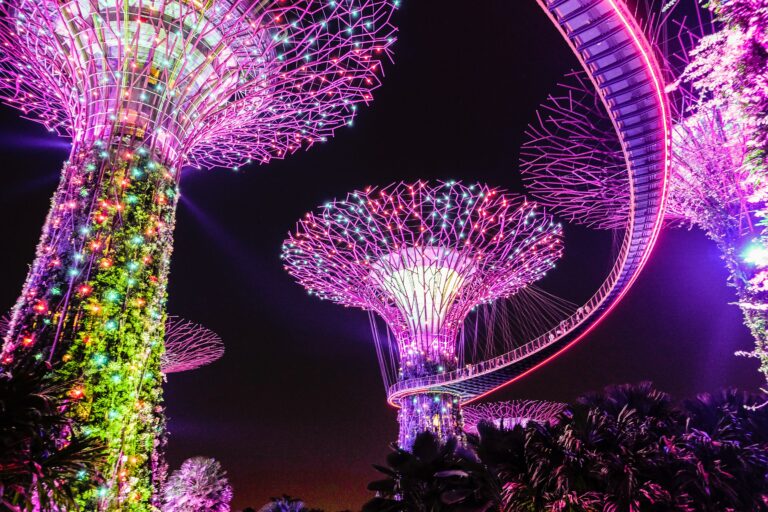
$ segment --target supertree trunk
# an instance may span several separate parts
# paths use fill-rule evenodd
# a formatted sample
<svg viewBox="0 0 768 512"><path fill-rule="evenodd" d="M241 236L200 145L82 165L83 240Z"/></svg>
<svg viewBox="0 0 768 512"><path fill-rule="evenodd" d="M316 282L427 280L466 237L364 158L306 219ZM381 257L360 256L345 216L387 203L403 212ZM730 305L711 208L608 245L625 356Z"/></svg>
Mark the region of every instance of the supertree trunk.
<svg viewBox="0 0 768 512"><path fill-rule="evenodd" d="M454 437L462 444L465 440L460 403L458 397L448 393L420 393L403 398L398 414L399 431L398 444L402 449L410 451L418 434L431 431L442 443ZM405 332L398 337L398 345L401 356L400 378L419 378L455 370L457 365L454 345L459 333L456 329L444 326L438 327L429 323L423 325L418 321L412 321L409 330L420 334L414 337ZM413 314L417 320L428 316L422 307L420 311ZM409 300L404 303L415 304L416 300ZM450 288L445 282L441 288Z"/></svg>
<svg viewBox="0 0 768 512"><path fill-rule="evenodd" d="M423 432L431 432L440 440L444 442L450 438L457 438L462 444L465 440L461 410L458 399L453 395L445 393L425 393L406 397L401 403L401 408L398 413L399 432L398 445L403 449L410 451L417 435Z"/></svg>
<svg viewBox="0 0 768 512"><path fill-rule="evenodd" d="M69 411L83 434L102 440L108 451L102 472L104 486L93 488L91 476L86 476L78 500L85 510L152 510L152 461L157 459L156 440L164 427L160 364L163 348L167 280L178 191L178 169L143 149L141 138L129 133L90 143L75 143L52 202L35 259L13 313L2 356L3 365L15 371L36 366L51 373L55 379L76 383L68 392L74 404Z"/></svg>

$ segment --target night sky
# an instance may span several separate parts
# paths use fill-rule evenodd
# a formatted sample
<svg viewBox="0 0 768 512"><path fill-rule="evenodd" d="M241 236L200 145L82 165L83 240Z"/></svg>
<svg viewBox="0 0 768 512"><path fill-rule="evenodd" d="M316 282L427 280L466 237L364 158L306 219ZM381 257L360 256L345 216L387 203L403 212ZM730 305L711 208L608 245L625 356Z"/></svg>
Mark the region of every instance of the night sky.
<svg viewBox="0 0 768 512"><path fill-rule="evenodd" d="M310 505L328 509L357 508L370 497L364 486L377 476L370 464L381 463L397 430L395 411L387 406L366 314L312 298L283 271L278 253L287 232L305 211L354 189L395 181L436 178L478 181L519 191L518 150L526 124L562 75L578 64L534 1L484 0L476 2L406 0L394 19L400 30L394 58L371 107L362 109L353 128L342 130L330 141L282 161L231 171L189 171L183 178L169 293L169 312L200 323L220 333L228 350L223 359L207 368L169 377L165 393L171 433L169 456L172 469L188 456L207 455L221 460L235 489L235 508L259 507L271 497L286 493L303 498ZM760 383L755 362L734 357L733 351L752 345L726 281L726 274L715 246L696 230L665 229L645 271L626 298L590 337L544 368L489 397L567 400L609 384L650 380L679 398L731 385L755 390ZM10 309L20 290L68 147L35 124L20 119L14 110L0 109L0 161L3 165L0 204L3 232L0 255L0 308ZM544 286L570 298L589 296L610 263L610 235L566 227L566 258Z"/></svg>

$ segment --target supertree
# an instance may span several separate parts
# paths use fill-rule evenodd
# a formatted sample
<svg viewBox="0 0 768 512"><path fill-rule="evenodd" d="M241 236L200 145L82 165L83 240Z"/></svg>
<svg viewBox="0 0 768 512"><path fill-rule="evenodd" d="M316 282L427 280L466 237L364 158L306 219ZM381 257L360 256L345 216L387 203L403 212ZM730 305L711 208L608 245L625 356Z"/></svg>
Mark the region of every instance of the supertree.
<svg viewBox="0 0 768 512"><path fill-rule="evenodd" d="M450 372L458 366L457 339L467 315L474 306L512 295L541 278L562 254L561 226L525 198L483 185L466 186L453 181L430 183L419 181L414 183L397 183L381 188L372 187L349 194L345 199L329 203L314 213L308 213L285 242L282 255L286 270L313 295L341 304L373 311L383 318L396 339L400 380ZM409 449L419 431L432 431L442 439L461 435L460 399L450 392L415 392L399 401L400 446Z"/></svg>
<svg viewBox="0 0 768 512"><path fill-rule="evenodd" d="M161 371L165 374L182 372L196 369L209 364L219 359L224 355L225 347L220 337L214 332L202 326L178 317L170 316L166 322L165 329L165 350L161 360Z"/></svg>
<svg viewBox="0 0 768 512"><path fill-rule="evenodd" d="M233 491L223 470L220 463L214 459L205 457L194 457L184 461L179 469L173 472L168 481L163 488L163 504L161 508L163 512L230 512L230 505L233 495Z"/></svg>
<svg viewBox="0 0 768 512"><path fill-rule="evenodd" d="M79 379L79 406L71 408L80 430L105 442L110 456L103 470L108 485L79 493L83 508L147 510L152 493L150 464L156 437L162 428L161 375L167 278L182 167L236 167L253 161L263 163L327 139L337 128L351 122L358 104L368 102L395 33L389 21L396 0L9 0L0 4L0 98L53 131L70 138L72 143L33 264L13 313L0 361L5 367L38 366L66 380Z"/></svg>
<svg viewBox="0 0 768 512"><path fill-rule="evenodd" d="M678 27L675 49L663 59L672 83L668 88L674 109L674 127L672 131L670 185L665 217L674 224L688 224L700 228L717 244L729 273L729 284L734 288L747 325L756 341L755 351L738 353L760 359L762 372L768 380L768 240L765 228L768 211L768 172L765 165L763 123L753 112L766 109L761 103L768 95L760 92L768 74L767 59L760 60L749 56L760 43L752 40L761 38L759 27L768 24L768 11L757 9L751 22L729 21L727 9L720 13L714 34L706 35L707 27ZM628 180L615 172L615 166L622 153L618 138L603 127L608 116L581 74L575 74L560 88L564 90L549 97L537 119L529 128L521 156L521 171L531 193L549 207L576 222L599 228L622 228L626 222L630 191ZM548 151L554 147L562 147L569 156L563 160ZM736 14L749 2L726 3ZM578 131L573 129L573 119L578 119ZM575 132L577 144L568 144ZM743 73L751 73L752 79L744 80ZM562 101L563 97L578 99L570 102Z"/></svg>
<svg viewBox="0 0 768 512"><path fill-rule="evenodd" d="M515 400L511 401L475 404L467 406L463 409L464 419L464 429L466 433L477 434L477 426L482 422L487 422L501 429L510 429L518 425L525 427L528 422L547 423L555 421L560 413L564 410L565 404L554 402L527 400Z"/></svg>

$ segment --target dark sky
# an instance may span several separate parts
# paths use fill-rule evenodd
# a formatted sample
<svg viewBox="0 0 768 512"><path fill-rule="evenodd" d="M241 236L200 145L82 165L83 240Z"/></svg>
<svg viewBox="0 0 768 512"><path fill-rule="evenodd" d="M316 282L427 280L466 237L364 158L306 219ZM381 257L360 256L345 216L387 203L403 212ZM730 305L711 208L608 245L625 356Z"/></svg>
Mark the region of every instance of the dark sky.
<svg viewBox="0 0 768 512"><path fill-rule="evenodd" d="M286 233L305 211L356 188L418 178L453 178L518 189L517 161L522 132L546 94L576 62L534 1L484 0L477 2L407 0L394 21L401 27L394 59L371 107L363 109L353 128L342 130L328 143L269 165L240 171L191 172L183 178L170 287L169 312L201 323L221 334L228 351L219 363L191 373L170 375L166 395L171 434L169 456L172 468L191 455L209 455L222 461L236 490L235 507L261 506L269 497L287 493L329 510L358 507L370 496L364 486L377 476L370 464L381 462L396 434L395 412L387 405L365 313L312 299L283 272L278 253ZM729 385L755 389L760 383L754 362L733 357L734 350L749 348L751 341L735 306L717 250L699 231L665 230L645 271L624 301L590 337L551 364L496 394L492 399L521 398L566 400L609 384L647 380L680 397ZM0 201L3 239L0 243L0 308L9 308L20 291L67 148L40 128L5 109L0 113L0 161L4 165ZM598 283L588 278L603 270L609 260L609 239L566 227L566 259L551 284L567 295L578 296L590 293Z"/></svg>

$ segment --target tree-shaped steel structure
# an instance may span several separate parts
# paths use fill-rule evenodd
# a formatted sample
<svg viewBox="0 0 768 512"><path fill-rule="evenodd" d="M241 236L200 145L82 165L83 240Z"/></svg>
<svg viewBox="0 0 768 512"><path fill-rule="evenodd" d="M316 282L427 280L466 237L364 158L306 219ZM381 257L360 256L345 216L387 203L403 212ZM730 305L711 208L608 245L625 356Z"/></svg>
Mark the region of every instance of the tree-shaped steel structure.
<svg viewBox="0 0 768 512"><path fill-rule="evenodd" d="M396 338L401 379L438 375L455 369L457 365L457 338L469 311L475 306L509 296L541 278L562 254L561 226L526 199L483 185L466 186L456 182L427 183L420 181L358 191L305 216L284 244L283 255L287 271L313 295L345 305L374 311L383 318ZM399 402L400 446L410 447L417 433L429 430L444 438L461 434L459 399L451 393L417 393L403 397Z"/></svg>
<svg viewBox="0 0 768 512"><path fill-rule="evenodd" d="M370 101L394 37L390 19L396 0L9 0L0 4L0 99L73 142L46 222L35 260L13 314L0 359L3 366L43 365L62 378L82 381L82 399L72 411L80 428L107 443L106 486L87 489L77 497L84 509L148 510L150 504L154 440L163 429L160 366L164 332L166 287L181 167L233 167L283 156L327 139L336 129L351 122L358 105Z"/></svg>
<svg viewBox="0 0 768 512"><path fill-rule="evenodd" d="M530 422L547 423L557 420L558 415L566 408L564 403L530 400L515 400L501 402L479 403L466 406L463 410L464 418L464 431L471 434L477 434L477 426L482 422L489 423L500 429L511 429L518 425L524 427Z"/></svg>
<svg viewBox="0 0 768 512"><path fill-rule="evenodd" d="M175 373L193 370L212 363L224 356L225 347L218 334L200 325L178 317L170 316L166 322L165 329L165 351L161 360L161 371L165 374Z"/></svg>
<svg viewBox="0 0 768 512"><path fill-rule="evenodd" d="M619 140L629 184L628 216L614 264L603 282L591 297L560 323L500 354L490 354L486 359L475 361L447 373L401 380L388 388L388 401L395 404L408 395L430 392L456 394L466 403L479 398L528 374L561 354L588 335L612 310L633 284L650 256L661 228L667 195L670 128L670 110L663 72L654 55L654 48L635 19L630 8L622 0L536 0L560 32L589 77L610 119Z"/></svg>

